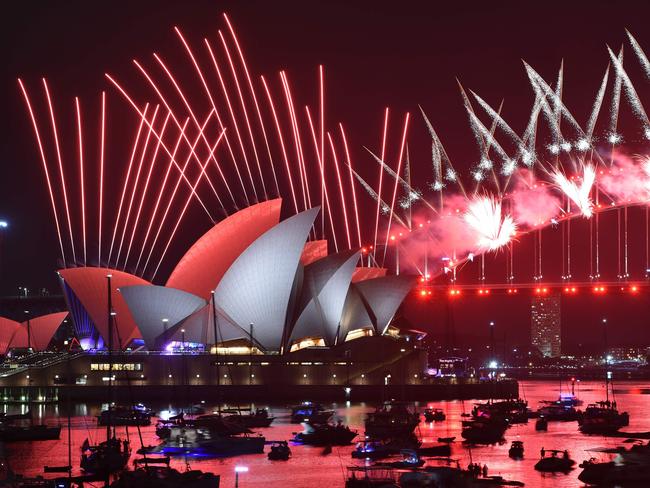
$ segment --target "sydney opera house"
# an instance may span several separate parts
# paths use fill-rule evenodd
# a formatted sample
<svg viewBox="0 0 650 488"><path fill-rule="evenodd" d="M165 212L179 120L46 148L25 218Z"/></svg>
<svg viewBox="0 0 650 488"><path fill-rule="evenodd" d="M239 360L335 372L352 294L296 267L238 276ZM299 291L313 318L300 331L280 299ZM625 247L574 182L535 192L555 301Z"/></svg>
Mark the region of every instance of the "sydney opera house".
<svg viewBox="0 0 650 488"><path fill-rule="evenodd" d="M118 385L153 389L172 386L198 387L206 396L217 384L222 387L248 385L260 388L288 388L306 385L338 388L356 385L385 385L391 382L417 384L426 367L426 354L420 344L422 332L401 329L393 323L397 310L416 282L413 276L388 276L385 269L360 266L360 250L351 250L328 255L327 241L307 241L319 209L311 209L280 221L282 200L276 199L250 206L219 222L193 244L172 271L163 287L122 271L95 267L64 268L58 274L68 311L31 318L27 324L0 318L0 351L9 356L18 349L29 347L43 353L34 360L3 367L0 378L0 387L36 386L50 389L72 384L88 391L104 387L110 378ZM65 320L73 353L47 353L48 347ZM108 342L112 344L113 371L109 373Z"/></svg>

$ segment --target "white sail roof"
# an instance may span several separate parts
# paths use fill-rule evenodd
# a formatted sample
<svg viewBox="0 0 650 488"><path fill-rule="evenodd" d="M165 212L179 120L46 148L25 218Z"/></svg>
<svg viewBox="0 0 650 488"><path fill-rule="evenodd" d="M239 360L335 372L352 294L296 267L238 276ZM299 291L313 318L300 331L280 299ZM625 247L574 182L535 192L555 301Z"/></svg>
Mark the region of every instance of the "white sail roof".
<svg viewBox="0 0 650 488"><path fill-rule="evenodd" d="M416 281L416 277L405 275L399 275L397 276L389 276L362 281L353 285L359 293L377 333L384 334L400 305L414 285Z"/></svg>
<svg viewBox="0 0 650 488"><path fill-rule="evenodd" d="M267 350L276 350L281 347L283 334L287 317L287 311L295 276L306 239L320 208L313 208L286 219L260 236L244 251L238 257L226 272L215 290L214 297L218 308L244 331L248 331L251 323L254 328L254 340Z"/></svg>
<svg viewBox="0 0 650 488"><path fill-rule="evenodd" d="M202 298L187 292L173 288L158 286L126 286L118 289L126 302L142 336L146 346L150 350L156 350L156 338L162 334L166 329L170 329L178 323L203 307L207 303Z"/></svg>
<svg viewBox="0 0 650 488"><path fill-rule="evenodd" d="M347 293L359 256L359 251L347 251L322 258L305 267L302 292L298 315L291 334L291 342L306 337L323 337L327 345L334 345Z"/></svg>

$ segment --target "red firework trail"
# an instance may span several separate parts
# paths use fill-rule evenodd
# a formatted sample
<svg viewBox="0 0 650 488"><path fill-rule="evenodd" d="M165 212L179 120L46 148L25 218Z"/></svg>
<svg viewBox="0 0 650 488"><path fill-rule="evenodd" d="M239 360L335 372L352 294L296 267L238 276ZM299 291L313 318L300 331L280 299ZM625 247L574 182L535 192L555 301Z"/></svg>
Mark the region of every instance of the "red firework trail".
<svg viewBox="0 0 650 488"><path fill-rule="evenodd" d="M105 76L118 90L135 110L144 120L144 121L152 130L157 139L161 139L160 135L155 131L148 120L144 117L142 112L132 99L126 92L110 75L106 73ZM205 204L196 192L193 192L194 196L201 205L213 224L215 222ZM172 159L174 165L180 173L182 178L188 186L189 188L193 188L191 183L176 161ZM171 152L163 142L161 146L170 157L173 156ZM192 155L199 161L199 159L192 149ZM189 141L186 142L190 145Z"/></svg>
<svg viewBox="0 0 650 488"><path fill-rule="evenodd" d="M290 168L289 162L282 132L271 93L265 79L262 75L261 80L265 90L272 113L276 128L284 160L293 201L295 212L298 213L298 209L297 200Z"/></svg>
<svg viewBox="0 0 650 488"><path fill-rule="evenodd" d="M178 218L161 256L157 266L152 276L151 281L153 281L166 254L185 213L191 201L191 193L187 199L183 208ZM225 129L223 129L211 150L209 155L202 167L203 172L208 164L225 133ZM194 190L197 187L201 179L201 175L200 173L194 184Z"/></svg>
<svg viewBox="0 0 650 488"><path fill-rule="evenodd" d="M290 89L286 74L283 70L280 75L285 95L285 98L294 136L294 142L300 175L301 181L301 186L303 193L304 208L306 209L311 208L311 200L305 167L300 134Z"/></svg>
<svg viewBox="0 0 650 488"><path fill-rule="evenodd" d="M335 251L338 252L338 244L329 200L324 173L324 167L322 163L322 157L319 151L319 145L311 115L308 107L305 107L308 121L319 166L321 177L321 182L324 194L324 202L322 212L324 213L326 207L329 219L332 236L334 243ZM324 239L325 234L323 229L322 236Z"/></svg>
<svg viewBox="0 0 650 488"><path fill-rule="evenodd" d="M245 58L234 29L227 15L224 12L223 16L230 32L240 58L254 103L258 119L265 143L276 188L277 195L279 196L280 192L274 163L266 131L261 112L254 87Z"/></svg>
<svg viewBox="0 0 650 488"><path fill-rule="evenodd" d="M218 110L214 101L212 93L206 81L202 71L192 52L188 43L186 42L179 29L175 27L176 32L184 46L201 81L205 91L214 111L221 130L225 128ZM249 202L245 186L243 182L231 144L227 134L224 137L224 138L236 172L247 202ZM232 192L224 176L219 166L219 171L233 202L234 208L238 208Z"/></svg>
<svg viewBox="0 0 650 488"><path fill-rule="evenodd" d="M319 65L319 107L320 129L320 150L319 154L321 159L320 163L321 169L321 205L322 205L325 192L324 167L325 163L325 110L324 101L325 97L324 90L324 72L323 65ZM324 224L325 218L324 213L325 209L321 208L321 231L324 236Z"/></svg>
<svg viewBox="0 0 650 488"><path fill-rule="evenodd" d="M341 209L343 213L347 239L348 245L348 249L352 249L351 241L351 237L349 227L349 223L347 213L347 208L340 171L338 159L334 144L330 133L327 131L327 135L332 154L337 177L339 187L339 191L341 200Z"/></svg>
<svg viewBox="0 0 650 488"><path fill-rule="evenodd" d="M144 274L165 222L181 182L181 176L179 175L164 213L153 241L150 247L149 253L142 272ZM215 111L211 110L205 120L203 126L199 128L199 131L192 146L190 147L190 151L184 163L181 173L182 175L189 164L194 148L198 143L205 128L209 122L214 112ZM170 161L175 161L175 156L170 154Z"/></svg>
<svg viewBox="0 0 650 488"><path fill-rule="evenodd" d="M105 131L106 101L105 92L102 90L101 120L100 151L100 169L99 192L99 207L98 230L98 266L101 266L102 236L102 225L103 203L103 189L104 181L103 183L104 167L105 143Z"/></svg>
<svg viewBox="0 0 650 488"><path fill-rule="evenodd" d="M229 97L227 88L217 61L210 44L207 39L203 39L212 60L215 71L217 73L228 108L233 125L239 144L242 156L244 160L256 203L258 201L258 197L247 156L242 137L241 136L236 116Z"/></svg>
<svg viewBox="0 0 650 488"><path fill-rule="evenodd" d="M152 228L158 208L164 192L173 165L171 161L176 155L178 149L183 138L185 130L189 122L189 116L185 121L173 150L173 155L170 159L156 200L153 211L149 219L149 223L145 235L143 242L140 248L140 252L138 258L135 268L135 272L136 274ZM144 270L143 268L142 274L144 274Z"/></svg>
<svg viewBox="0 0 650 488"><path fill-rule="evenodd" d="M361 241L361 234L357 201L356 193L353 174L352 163L350 156L347 140L343 126L340 122L339 127L344 146L344 148L347 160L347 164L349 175L350 186L352 190L353 201L354 203L355 218L357 230L358 244L360 248L362 246Z"/></svg>
<svg viewBox="0 0 650 488"><path fill-rule="evenodd" d="M161 59L154 53L154 57L161 66L178 92L190 114L196 126L199 127L200 125L183 93L172 74L167 68ZM157 86L152 79L140 64L135 60L133 61L140 70L159 96L166 108L172 115L173 119L178 127L180 128L180 124L175 116L173 111ZM210 179L208 178L208 182L221 207L225 213L225 208L219 196ZM207 148L210 149L210 144L204 134L203 139ZM197 154L195 155L195 159L200 168L201 162ZM218 164L215 159L215 162L221 175L221 171ZM189 146L189 140L186 140Z"/></svg>
<svg viewBox="0 0 650 488"><path fill-rule="evenodd" d="M142 148L138 166L132 188L126 215L123 226L115 264L116 269L118 267L123 244L131 214L133 203L137 189L144 160L146 156L151 136L160 106L161 105L156 105L146 137Z"/></svg>
<svg viewBox="0 0 650 488"><path fill-rule="evenodd" d="M226 41L220 29L218 33L231 70L232 75L240 101L242 112L243 112L253 151L257 166L261 183L265 198L265 200L268 200L268 196L259 158L248 114L248 111L244 99L235 67L233 62Z"/></svg>
<svg viewBox="0 0 650 488"><path fill-rule="evenodd" d="M377 201L376 218L374 234L373 251L373 256L376 256L378 233L378 228L382 197L381 199L383 176L383 169L380 164L379 171L379 182L377 194L378 196ZM386 146L389 117L389 109L387 106L385 110L383 130L381 152L381 160L385 161L385 150Z"/></svg>
<svg viewBox="0 0 650 488"><path fill-rule="evenodd" d="M52 187L48 169L47 166L47 162L41 139L39 132L38 127L32 107L26 90L21 79L19 77L18 82L24 97L30 116L33 126L45 175L51 202L52 209L55 221L55 224L59 241L61 254L64 268L66 266L66 261L59 221Z"/></svg>
<svg viewBox="0 0 650 488"><path fill-rule="evenodd" d="M141 192L140 201L132 229L123 269L125 269L127 265L134 238L137 230L145 198L148 190L151 177L158 155L162 139L159 139L157 143L149 164L149 170L145 182L143 190ZM161 136L165 134L166 129L171 113L172 112L168 112L165 118L161 131ZM134 187L134 194L136 189Z"/></svg>
<svg viewBox="0 0 650 488"><path fill-rule="evenodd" d="M87 262L86 237L85 199L84 171L83 150L83 143L80 106L78 97L75 97L75 102L77 119L78 133L78 143L79 157L80 175L81 197L82 223L83 254L84 267Z"/></svg>
<svg viewBox="0 0 650 488"><path fill-rule="evenodd" d="M57 155L59 171L61 182L67 221L73 258L73 261L76 262L76 253L75 251L72 224L70 216L67 192L60 148L53 107L47 83L45 78L42 78L43 85L47 100L49 109L53 132L53 136Z"/></svg>
<svg viewBox="0 0 650 488"><path fill-rule="evenodd" d="M384 253L382 261L382 266L385 259L387 250L390 231L394 210L399 182L399 176L401 172L401 168L407 133L410 115L407 111L405 118L403 131L399 154L397 169L396 173L398 177L396 178L392 197L388 225L385 242Z"/></svg>
<svg viewBox="0 0 650 488"><path fill-rule="evenodd" d="M137 149L149 106L149 104L146 104L143 112L141 115L141 119L132 148L132 150L123 186L114 227L113 230L107 263L110 268L111 258L118 226L122 211L124 199L126 192L129 179Z"/></svg>

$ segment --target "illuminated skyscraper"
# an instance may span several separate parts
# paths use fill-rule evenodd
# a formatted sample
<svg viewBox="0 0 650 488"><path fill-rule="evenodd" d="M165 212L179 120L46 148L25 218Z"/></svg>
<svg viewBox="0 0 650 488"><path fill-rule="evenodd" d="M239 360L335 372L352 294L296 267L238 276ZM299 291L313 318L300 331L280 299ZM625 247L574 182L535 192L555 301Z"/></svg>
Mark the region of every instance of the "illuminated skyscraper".
<svg viewBox="0 0 650 488"><path fill-rule="evenodd" d="M544 357L557 357L561 355L561 300L560 295L549 295L547 296L537 295L532 297L531 306L531 343L538 348Z"/></svg>

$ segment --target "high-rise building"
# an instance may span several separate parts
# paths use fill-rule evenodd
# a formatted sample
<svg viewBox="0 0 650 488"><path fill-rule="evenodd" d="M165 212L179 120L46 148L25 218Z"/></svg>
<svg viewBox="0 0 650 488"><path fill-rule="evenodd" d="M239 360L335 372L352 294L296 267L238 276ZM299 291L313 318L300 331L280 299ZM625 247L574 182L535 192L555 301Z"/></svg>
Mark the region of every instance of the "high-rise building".
<svg viewBox="0 0 650 488"><path fill-rule="evenodd" d="M552 295L534 295L531 302L531 341L532 345L538 348L544 357L557 357L561 355L561 298L559 294Z"/></svg>

